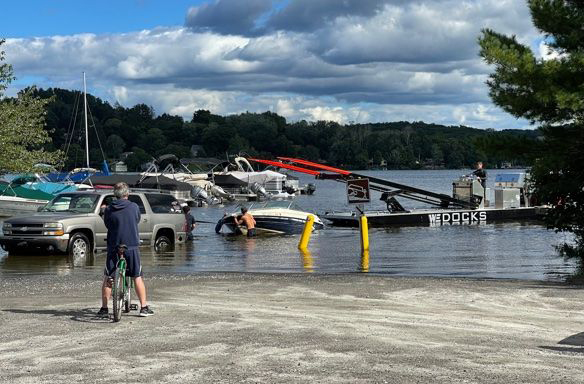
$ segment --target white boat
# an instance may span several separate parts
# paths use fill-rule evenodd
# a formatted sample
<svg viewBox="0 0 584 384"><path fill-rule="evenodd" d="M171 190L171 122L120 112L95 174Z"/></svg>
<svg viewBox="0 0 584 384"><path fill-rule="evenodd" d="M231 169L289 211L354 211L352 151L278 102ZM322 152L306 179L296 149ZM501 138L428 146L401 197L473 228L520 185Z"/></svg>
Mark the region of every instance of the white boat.
<svg viewBox="0 0 584 384"><path fill-rule="evenodd" d="M298 234L302 233L307 219L309 215L314 216L313 230L323 229L324 225L320 218L315 214L303 210L298 207L291 201L279 200L280 201L272 200L266 202L253 204L249 207L248 211L254 218L256 222L256 231L258 234L262 233L285 234ZM241 217L241 213L236 212L221 219L217 226L216 231L219 232L221 226L226 227L231 233L238 234L246 234L247 231L245 227L237 224L236 221Z"/></svg>
<svg viewBox="0 0 584 384"><path fill-rule="evenodd" d="M167 154L159 157L151 162L147 170L140 174L144 177L156 177L163 176L180 182L189 184L193 188L189 192L188 196L182 196L176 197L188 202L192 201L196 202L195 205L201 205L198 203L213 204L222 203L223 199L232 200L229 195L220 189L216 189L214 184L208 180L209 177L207 173L192 173L188 168L183 165L175 155L171 154ZM167 165L160 171L162 165ZM176 164L178 166L179 172L175 167Z"/></svg>
<svg viewBox="0 0 584 384"><path fill-rule="evenodd" d="M41 207L47 204L49 200L41 200L25 198L14 196L10 196L2 195L0 198L0 216L5 217L26 214L37 211Z"/></svg>
<svg viewBox="0 0 584 384"><path fill-rule="evenodd" d="M288 179L286 174L270 170L255 171L246 158L238 156L231 162L224 162L219 165L220 169L219 171L212 172L211 176L213 183L240 200L255 200L259 198L270 199L288 199L293 198L300 193L298 189L288 184ZM223 181L230 178L238 179L240 183L235 183L228 181Z"/></svg>
<svg viewBox="0 0 584 384"><path fill-rule="evenodd" d="M52 199L53 195L42 191L26 188L22 185L9 183L2 180L0 188L0 216L11 216L35 212L40 207L45 205L48 201Z"/></svg>

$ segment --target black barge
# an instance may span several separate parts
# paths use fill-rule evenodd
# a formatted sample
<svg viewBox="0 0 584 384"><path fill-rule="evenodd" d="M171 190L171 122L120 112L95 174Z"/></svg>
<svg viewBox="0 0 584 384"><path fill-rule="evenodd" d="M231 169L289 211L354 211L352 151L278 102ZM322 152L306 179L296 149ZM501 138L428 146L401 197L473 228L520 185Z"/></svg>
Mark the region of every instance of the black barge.
<svg viewBox="0 0 584 384"><path fill-rule="evenodd" d="M409 226L431 226L477 224L510 221L532 221L541 220L548 208L534 205L530 195L529 178L525 172L519 172L496 175L493 194L484 181L470 175L464 175L452 183L452 195L434 192L384 179L365 175L296 158L280 157L278 161L255 159L249 160L313 175L319 179L327 179L347 183L347 194L349 203L370 202L370 189L381 193L381 200L387 204L387 211L364 211L363 204L354 212L327 212L320 216L334 226L347 227L359 227L360 216L365 215L369 226L374 227ZM403 198L435 206L435 208L407 210L396 198ZM312 169L302 168L297 165L307 166ZM490 195L494 195L494 201L489 200Z"/></svg>
<svg viewBox="0 0 584 384"><path fill-rule="evenodd" d="M404 212L390 213L386 211L364 211L369 227L417 226L467 225L511 221L530 221L541 220L545 213L546 207L520 207L504 209L490 208L470 210L471 209L446 209L442 210L438 209L416 210L408 212ZM352 212L327 212L320 217L329 221L333 226L346 227L359 227L359 223L360 213Z"/></svg>

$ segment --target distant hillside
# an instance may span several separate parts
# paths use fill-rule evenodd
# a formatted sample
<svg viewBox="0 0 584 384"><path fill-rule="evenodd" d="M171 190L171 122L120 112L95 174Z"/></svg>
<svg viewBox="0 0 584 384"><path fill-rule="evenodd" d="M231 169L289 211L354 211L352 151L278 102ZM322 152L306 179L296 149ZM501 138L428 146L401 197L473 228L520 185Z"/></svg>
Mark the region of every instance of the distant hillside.
<svg viewBox="0 0 584 384"><path fill-rule="evenodd" d="M143 104L128 108L110 104L88 94L90 114L90 158L96 167L103 161L102 148L107 160L120 159L123 153L132 152L126 160L130 171L153 157L171 152L181 158L192 157L190 150L192 145L201 145L198 156L224 158L227 153L234 154L241 152L260 157L288 156L304 158L353 169L376 168L400 169L423 168L459 168L472 165L479 160L486 162L488 167L498 167L505 161L515 165L530 165L537 152L537 130L484 130L462 126L446 126L421 122L401 122L344 125L325 121L288 123L285 118L271 112L219 116L204 110L194 111L191 121L185 121L182 117L165 114L156 116L152 108ZM54 147L67 151L66 168L82 166L84 157L84 140L82 102L79 92L60 89L38 90L41 97L55 96L47 115L47 129L51 132Z"/></svg>

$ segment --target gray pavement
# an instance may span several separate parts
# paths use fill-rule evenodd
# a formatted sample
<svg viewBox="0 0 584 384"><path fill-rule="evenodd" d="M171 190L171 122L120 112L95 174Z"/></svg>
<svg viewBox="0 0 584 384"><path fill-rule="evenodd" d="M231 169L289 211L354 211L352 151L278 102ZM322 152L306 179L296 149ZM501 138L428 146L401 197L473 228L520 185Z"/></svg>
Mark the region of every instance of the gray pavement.
<svg viewBox="0 0 584 384"><path fill-rule="evenodd" d="M206 274L180 276L160 275L150 276L147 281L151 304L156 313L154 317L140 318L135 311L117 323L94 317L99 305L100 280L87 281L83 276L14 276L0 280L0 382L20 383L119 382L134 383L575 383L584 382L584 290L568 285L523 281L382 277L353 274L332 276L315 275Z"/></svg>

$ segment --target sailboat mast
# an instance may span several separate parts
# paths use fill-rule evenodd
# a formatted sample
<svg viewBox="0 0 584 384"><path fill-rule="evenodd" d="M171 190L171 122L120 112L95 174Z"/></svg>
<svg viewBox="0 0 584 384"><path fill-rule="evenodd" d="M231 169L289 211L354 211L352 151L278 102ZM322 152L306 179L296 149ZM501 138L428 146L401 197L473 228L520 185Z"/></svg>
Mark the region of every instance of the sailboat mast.
<svg viewBox="0 0 584 384"><path fill-rule="evenodd" d="M87 106L87 102L86 81L86 76L84 71L83 74L84 96L84 110L85 132L85 140L86 154L86 158L87 168L91 167L90 166L89 161L89 153L88 132L88 125Z"/></svg>

